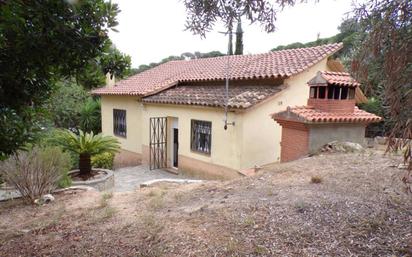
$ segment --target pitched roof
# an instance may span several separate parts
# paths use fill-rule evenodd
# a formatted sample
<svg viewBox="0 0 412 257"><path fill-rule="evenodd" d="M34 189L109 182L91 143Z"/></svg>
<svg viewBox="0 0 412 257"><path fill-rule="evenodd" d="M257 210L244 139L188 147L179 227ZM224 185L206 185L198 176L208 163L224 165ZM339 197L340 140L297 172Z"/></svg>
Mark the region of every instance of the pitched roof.
<svg viewBox="0 0 412 257"><path fill-rule="evenodd" d="M339 72L323 71L319 71L315 77L308 82L309 86L310 85L321 83L330 84L341 86L356 87L360 86L360 83L358 82L353 78L352 78L350 74L345 72Z"/></svg>
<svg viewBox="0 0 412 257"><path fill-rule="evenodd" d="M377 122L381 120L381 117L378 116L355 107L353 113L342 113L328 112L316 109L312 107L306 106L299 107L290 107L285 111L280 112L272 114L272 118L276 120L291 120L308 123L328 123L332 122L337 123L364 123Z"/></svg>
<svg viewBox="0 0 412 257"><path fill-rule="evenodd" d="M217 107L223 107L225 103L225 89L224 85L209 85L207 86L194 84L192 85L177 86L161 92L157 94L143 98L143 102L150 103L174 104L195 105ZM266 85L235 85L230 87L228 98L228 107L231 108L245 109L273 95L281 91L283 88L282 86Z"/></svg>
<svg viewBox="0 0 412 257"><path fill-rule="evenodd" d="M93 93L99 95L128 95L147 96L161 91L181 82L210 81L222 80L225 79L225 72L228 59L230 64L229 78L232 80L241 79L271 78L276 77L288 77L303 71L342 48L342 43L334 43L315 47L284 50L260 54L248 55L238 55L179 61L171 61L158 66L120 81L113 87L105 87L94 90Z"/></svg>

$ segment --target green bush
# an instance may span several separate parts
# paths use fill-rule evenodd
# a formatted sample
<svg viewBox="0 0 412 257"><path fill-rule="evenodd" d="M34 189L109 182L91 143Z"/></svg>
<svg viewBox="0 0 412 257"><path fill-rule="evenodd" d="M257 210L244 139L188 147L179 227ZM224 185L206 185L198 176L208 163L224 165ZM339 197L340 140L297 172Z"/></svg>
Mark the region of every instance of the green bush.
<svg viewBox="0 0 412 257"><path fill-rule="evenodd" d="M67 171L65 172L64 172L62 176L58 182L58 187L61 188L66 188L71 186L72 184L72 180Z"/></svg>
<svg viewBox="0 0 412 257"><path fill-rule="evenodd" d="M36 146L26 151L21 150L10 156L7 160L0 162L0 173L8 185L15 187L25 199L32 203L43 195L52 192L58 185L61 179L67 172L70 162L70 158L68 154L63 152L59 147L40 147Z"/></svg>
<svg viewBox="0 0 412 257"><path fill-rule="evenodd" d="M91 158L92 166L92 167L99 168L108 169L112 169L113 167L114 155L115 154L106 152L101 154L96 155Z"/></svg>

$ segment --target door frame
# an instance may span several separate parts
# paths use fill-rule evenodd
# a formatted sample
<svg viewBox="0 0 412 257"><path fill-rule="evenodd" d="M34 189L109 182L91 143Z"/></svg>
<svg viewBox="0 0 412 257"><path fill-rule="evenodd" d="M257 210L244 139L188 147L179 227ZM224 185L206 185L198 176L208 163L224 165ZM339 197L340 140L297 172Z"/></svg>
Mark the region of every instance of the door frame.
<svg viewBox="0 0 412 257"><path fill-rule="evenodd" d="M149 169L152 170L156 169L167 168L167 127L167 117L150 117L149 122Z"/></svg>
<svg viewBox="0 0 412 257"><path fill-rule="evenodd" d="M172 146L173 144L172 161L172 167L174 168L178 168L179 163L178 162L179 143L179 128L174 128L174 127L172 128L173 134L173 141Z"/></svg>

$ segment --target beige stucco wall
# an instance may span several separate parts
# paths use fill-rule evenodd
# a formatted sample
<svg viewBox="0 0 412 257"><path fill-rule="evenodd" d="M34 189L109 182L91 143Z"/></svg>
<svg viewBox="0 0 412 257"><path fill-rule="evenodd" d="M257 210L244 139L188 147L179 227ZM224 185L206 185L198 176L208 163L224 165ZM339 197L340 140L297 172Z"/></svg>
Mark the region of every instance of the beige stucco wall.
<svg viewBox="0 0 412 257"><path fill-rule="evenodd" d="M240 135L238 131L241 126L240 120L238 120L238 115L230 112L228 120L236 122L236 126L229 126L227 130L223 130L223 120L224 114L222 109L176 105L167 105L145 104L143 108L142 117L142 143L145 147L149 145L149 119L152 117L162 117L177 118L179 142L179 155L185 156L205 162L228 167L238 170L240 166L240 148L236 145L240 139ZM191 119L203 120L212 122L211 154L209 155L192 151L190 146L191 128ZM168 147L168 154L169 166L171 161L171 147ZM169 122L168 135L172 132L170 127L171 123ZM167 143L171 144L172 140L171 135Z"/></svg>
<svg viewBox="0 0 412 257"><path fill-rule="evenodd" d="M103 134L108 135L114 136L120 141L122 149L130 151L136 153L141 153L142 136L142 120L142 103L137 100L139 99L135 97L121 96L101 96L102 126L102 130ZM122 109L126 110L126 119L127 133L126 138L113 135L113 109Z"/></svg>
<svg viewBox="0 0 412 257"><path fill-rule="evenodd" d="M286 88L275 97L256 106L243 114L241 119L243 119L242 138L240 145L241 151L241 159L240 169L246 169L258 165L258 166L275 162L280 161L280 153L281 127L269 116L273 113L285 110L289 106L299 106L306 105L309 94L309 88L306 83L316 75L317 71L324 70L330 70L327 66L327 57L325 59L303 72L285 80Z"/></svg>

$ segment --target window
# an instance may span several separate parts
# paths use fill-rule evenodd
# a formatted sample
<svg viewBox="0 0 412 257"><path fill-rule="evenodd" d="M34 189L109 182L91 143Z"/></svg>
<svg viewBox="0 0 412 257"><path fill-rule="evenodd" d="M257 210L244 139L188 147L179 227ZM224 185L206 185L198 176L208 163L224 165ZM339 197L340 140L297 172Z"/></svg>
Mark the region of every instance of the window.
<svg viewBox="0 0 412 257"><path fill-rule="evenodd" d="M310 87L310 98L317 98L317 91L318 87Z"/></svg>
<svg viewBox="0 0 412 257"><path fill-rule="evenodd" d="M211 129L212 123L207 121L191 120L191 148L193 151L202 152L200 153L210 154L211 148Z"/></svg>
<svg viewBox="0 0 412 257"><path fill-rule="evenodd" d="M115 135L123 137L126 137L126 110L113 109L113 130Z"/></svg>
<svg viewBox="0 0 412 257"><path fill-rule="evenodd" d="M326 87L322 86L324 87L319 87L319 94L318 98L323 99L325 99L326 93Z"/></svg>
<svg viewBox="0 0 412 257"><path fill-rule="evenodd" d="M341 99L344 100L348 98L348 87L342 87L341 95Z"/></svg>

